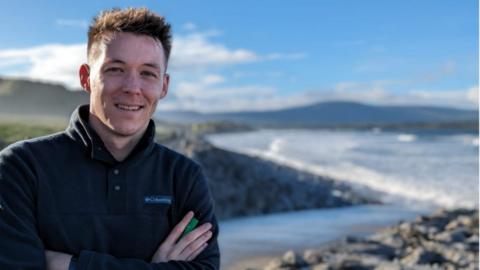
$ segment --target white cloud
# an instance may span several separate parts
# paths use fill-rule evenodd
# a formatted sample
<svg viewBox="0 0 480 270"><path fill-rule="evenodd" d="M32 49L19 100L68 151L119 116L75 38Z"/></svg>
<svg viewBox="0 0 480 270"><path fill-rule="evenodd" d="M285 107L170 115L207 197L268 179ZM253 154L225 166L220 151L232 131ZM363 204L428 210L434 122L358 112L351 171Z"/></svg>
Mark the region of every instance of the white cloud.
<svg viewBox="0 0 480 270"><path fill-rule="evenodd" d="M58 44L50 44L46 45L22 49L0 50L0 63L4 63L0 66L3 70L2 75L21 77L44 81L60 82L73 89L80 87L77 74L79 66L86 61L86 44L80 44L66 45ZM8 69L12 66L17 66L17 68Z"/></svg>
<svg viewBox="0 0 480 270"><path fill-rule="evenodd" d="M423 90L413 90L407 93L406 97L404 102L409 102L415 104L426 104L433 105L448 106L462 108L478 108L478 85L464 90L463 89L457 90L443 90L439 91Z"/></svg>
<svg viewBox="0 0 480 270"><path fill-rule="evenodd" d="M176 70L187 70L214 67L220 67L224 66L258 62L262 61L285 60L299 60L307 57L307 53L273 53L263 56L247 49L231 49L220 43L219 44L209 39L222 34L217 31L211 31L207 32L198 32L185 35L175 36L173 40L172 48L171 67Z"/></svg>
<svg viewBox="0 0 480 270"><path fill-rule="evenodd" d="M217 84L221 83L225 81L225 78L219 75L213 74L209 75L208 75L202 78L202 83L206 85L210 85Z"/></svg>
<svg viewBox="0 0 480 270"><path fill-rule="evenodd" d="M268 86L254 85L249 85L245 86L205 89L195 89L191 88L187 90L185 88L172 99L167 98L160 102L159 106L159 110L192 110L202 112L246 111L259 111L281 109L287 107L293 107L308 104L312 102L311 97L306 93L301 93L288 96L281 96L277 89Z"/></svg>
<svg viewBox="0 0 480 270"><path fill-rule="evenodd" d="M11 76L27 78L44 81L50 81L63 84L72 89L79 88L77 71L80 65L86 61L86 44L46 44L29 48L17 49L8 49L0 50L0 74L4 76ZM258 55L251 50L240 48L229 48L223 44L211 40L211 38L222 34L217 31L208 31L206 32L193 32L186 35L181 35L173 37L173 46L170 66L174 72L187 74L202 70L207 70L213 68L222 68L226 66L264 61L284 59L300 59L306 54L272 54L265 56ZM82 21L58 19L56 24L66 26L83 26L88 23ZM221 78L205 78L213 83L217 83L224 80ZM193 30L196 26L192 23L187 23L186 27Z"/></svg>
<svg viewBox="0 0 480 270"><path fill-rule="evenodd" d="M211 42L208 38L213 35L217 35L219 33L195 33L184 36L177 36L173 38L172 50L171 67L179 70L197 68L204 68L212 66L220 66L256 62L260 57L255 53L249 50L243 49L230 49L222 44Z"/></svg>
<svg viewBox="0 0 480 270"><path fill-rule="evenodd" d="M322 101L345 100L376 104L401 104L405 105L422 104L472 108L478 107L478 86L473 86L467 89L452 89L448 91L436 91L412 88L417 82L448 75L456 71L455 62L446 62L438 71L428 74L417 80L380 80L364 83L351 81L341 82L326 89L318 89L314 91L300 91L287 95L274 87L257 83L248 83L248 77L280 77L287 76L281 71L271 71L271 75L265 71L259 72L255 70L232 73L232 78L246 78L241 85L232 85L230 78L220 75L223 67L265 61L302 59L306 57L306 53L293 53L289 54L275 53L260 55L250 50L242 48L230 48L223 44L212 40L219 32L211 31L201 33L197 32L174 37L172 56L170 65L174 72L169 98L161 102L159 109L188 109L206 111L270 110L309 104ZM73 89L80 87L78 81L78 67L86 61L86 44L49 44L29 48L0 50L0 75L23 77L37 80L59 82ZM393 87L397 88L412 89L402 93L392 91ZM193 30L194 24L188 26Z"/></svg>
<svg viewBox="0 0 480 270"><path fill-rule="evenodd" d="M320 89L308 91L299 91L289 95L281 94L278 89L263 85L246 85L238 87L230 87L221 85L228 80L222 77L222 81L208 84L209 78L213 78L218 75L205 75L203 79L192 80L187 82L182 82L171 92L175 97L161 102L158 109L191 110L203 112L240 111L255 111L272 110L307 105L319 102L332 101L348 101L379 105L431 105L473 109L478 107L478 85L467 89L455 89L447 91L414 90L398 93L391 91L390 87L405 83L405 81L389 80L379 80L368 83L350 82L341 82L328 89Z"/></svg>
<svg viewBox="0 0 480 270"><path fill-rule="evenodd" d="M478 86L474 86L467 89L435 90L427 89L429 90L413 89L400 93L395 92L388 88L392 86L408 86L410 82L398 80L383 80L367 83L345 82L338 83L331 91L322 91L320 100L345 100L384 105L427 105L446 106L462 108L478 108Z"/></svg>
<svg viewBox="0 0 480 270"><path fill-rule="evenodd" d="M479 99L479 86L477 85L472 87L467 90L467 96L468 100L474 103L477 103L478 105Z"/></svg>
<svg viewBox="0 0 480 270"><path fill-rule="evenodd" d="M224 77L216 74L207 74L202 76L199 76L195 79L187 81L181 81L177 83L175 88L172 90L177 99L193 99L206 101L213 100L218 100L220 99L225 100L241 98L245 98L252 99L250 98L271 96L277 93L273 87L258 85L234 86L226 86L221 84L227 81ZM209 104L210 107L213 104Z"/></svg>

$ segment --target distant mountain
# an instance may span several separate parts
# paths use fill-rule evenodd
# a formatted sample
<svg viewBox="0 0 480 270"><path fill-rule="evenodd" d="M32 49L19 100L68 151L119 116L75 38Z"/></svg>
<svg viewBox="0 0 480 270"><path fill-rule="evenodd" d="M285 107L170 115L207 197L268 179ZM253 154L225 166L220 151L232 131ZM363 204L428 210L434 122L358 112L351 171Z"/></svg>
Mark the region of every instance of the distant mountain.
<svg viewBox="0 0 480 270"><path fill-rule="evenodd" d="M377 124L381 125L392 124L435 123L466 122L471 122L478 121L478 111L428 106L375 106L352 102L336 101L338 102L323 102L312 105L300 107L278 110L259 112L212 113L207 114L191 112L158 112L156 116L160 119L185 122L228 121L238 122L252 125L275 126L308 127L324 126L347 125L358 125Z"/></svg>
<svg viewBox="0 0 480 270"><path fill-rule="evenodd" d="M83 91L70 91L61 85L55 84L16 79L0 79L0 115L28 116L47 117L68 118L74 109L81 104L85 104L89 102L89 97L87 93Z"/></svg>
<svg viewBox="0 0 480 270"><path fill-rule="evenodd" d="M478 110L465 110L441 107L421 106L375 106L358 103L337 101L339 102L325 102L301 107L259 112L205 113L200 113L192 111L158 111L155 116L157 119L170 122L191 123L218 121L225 121L257 126L304 127L343 126L379 125L425 123L478 122ZM0 79L0 117L5 115L68 118L73 110L79 105L88 103L89 95L83 91L69 91L62 85L15 79Z"/></svg>

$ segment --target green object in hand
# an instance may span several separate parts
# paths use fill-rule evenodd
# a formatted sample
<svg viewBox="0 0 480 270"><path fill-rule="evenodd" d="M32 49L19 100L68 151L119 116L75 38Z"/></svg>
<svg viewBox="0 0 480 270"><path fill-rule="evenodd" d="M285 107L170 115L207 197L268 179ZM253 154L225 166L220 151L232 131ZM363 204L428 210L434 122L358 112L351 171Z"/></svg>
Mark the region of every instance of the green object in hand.
<svg viewBox="0 0 480 270"><path fill-rule="evenodd" d="M188 224L182 234L182 237L189 233L190 232L195 229L198 224L199 221L194 217L193 217Z"/></svg>

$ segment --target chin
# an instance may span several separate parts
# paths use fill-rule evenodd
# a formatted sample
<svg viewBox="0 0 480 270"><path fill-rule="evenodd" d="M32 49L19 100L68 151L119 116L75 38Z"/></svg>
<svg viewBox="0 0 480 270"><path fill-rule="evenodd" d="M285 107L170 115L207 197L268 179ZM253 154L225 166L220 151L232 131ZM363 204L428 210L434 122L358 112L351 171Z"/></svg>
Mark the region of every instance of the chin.
<svg viewBox="0 0 480 270"><path fill-rule="evenodd" d="M139 133L142 129L142 127L140 126L136 127L114 127L113 131L117 134L121 136L131 136Z"/></svg>

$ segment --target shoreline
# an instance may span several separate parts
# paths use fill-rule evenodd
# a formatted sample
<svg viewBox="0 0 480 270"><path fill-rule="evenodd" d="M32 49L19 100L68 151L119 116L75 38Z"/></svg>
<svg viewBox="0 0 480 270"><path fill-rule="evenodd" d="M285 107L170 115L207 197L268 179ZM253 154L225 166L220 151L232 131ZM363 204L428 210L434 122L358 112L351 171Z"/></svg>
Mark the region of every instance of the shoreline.
<svg viewBox="0 0 480 270"><path fill-rule="evenodd" d="M394 225L390 225L367 236L359 237L349 236L320 245L314 248L290 249L281 255L273 256L254 256L237 261L223 268L229 270L249 270L315 269L395 269L478 269L479 255L478 207L474 209L460 209L450 210L440 209L431 214L418 216L412 221L402 221Z"/></svg>
<svg viewBox="0 0 480 270"><path fill-rule="evenodd" d="M249 267L260 267L267 259L280 256L287 250L292 249L298 252L327 244L349 236L363 237L375 232L400 220L412 220L420 214L427 213L433 209L427 209L420 211L406 208L402 206L384 205L364 205L338 208L307 210L283 213L278 213L255 217L248 217L229 220L220 223L221 232L219 242L222 254L222 269L241 269L241 265Z"/></svg>
<svg viewBox="0 0 480 270"><path fill-rule="evenodd" d="M284 198L270 189L270 194L259 192L258 181L276 179L282 179L275 184L287 184L285 191L290 189L287 185L323 182L323 192L332 195L337 188L338 180L310 173L265 159L251 156L219 148L201 138L188 138L178 141L182 152L195 159L205 168L209 178L214 179L213 188L217 185L222 185L222 189L213 190L215 195L230 190L224 188L233 184L238 196L225 201L226 197L216 197L224 202L219 205L233 205L234 212L224 212L221 220L221 233L219 239L220 247L222 251L222 262L221 269L233 270L248 269L302 269L302 264L296 265L291 264L292 258L302 258L301 253L307 250L313 252L318 249L324 249L333 244L352 244L340 239L362 239L376 234L381 231L407 220L412 222L425 214L432 214L433 209L423 212L416 208L415 213L407 218L400 216L387 220L390 213L380 211L375 213L384 223L374 223L370 222L360 223L356 220L351 224L353 217L335 224L337 232L327 237L323 236L307 235L308 244L298 242L306 239L297 236L298 232L305 235L304 228L296 229L297 233L290 231L275 230L276 226L284 220L270 222L267 226L254 228L245 233L241 232L244 226L250 226L257 221L274 216L285 216L305 213L305 211L328 211L337 212L348 211L352 208L351 204L339 203L327 204L321 201L320 206L303 206L299 208L291 206L300 200L308 201L310 196L305 197L306 192L299 196L290 197L290 206L283 206L278 209L278 201L272 200L268 210L256 207L259 199L276 193L276 198ZM361 195L351 189L351 185L341 184L341 191L352 192L345 199L356 202L354 207L373 207L369 204L373 201L371 196ZM398 209L399 205L382 204L376 201L377 205L373 206L379 209L392 207L399 211L405 210L406 205ZM244 201L245 205L239 205L237 199L242 199L241 194L248 194L251 201ZM254 174L241 172L245 168L253 168ZM234 225L226 229L224 225L243 222L239 227ZM270 234L270 239L259 236L261 232ZM356 208L350 215L360 214ZM343 269L337 267L320 269ZM417 259L410 259L414 265ZM369 266L361 269L375 269ZM312 188L308 185L304 191ZM339 226L343 223L350 226ZM406 258L412 254L404 254ZM344 254L347 258L351 254ZM280 267L286 263L287 267ZM287 171L288 177L284 177ZM323 196L317 193L317 197ZM360 264L363 258L360 256ZM476 233L478 240L478 229Z"/></svg>

